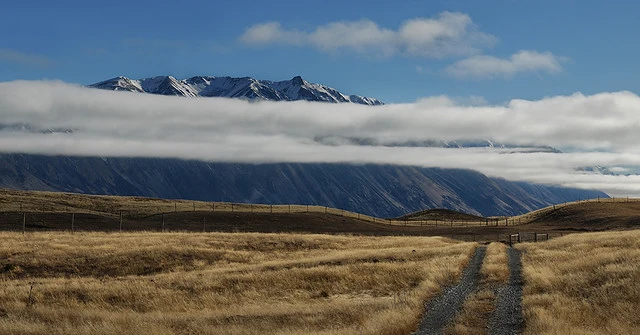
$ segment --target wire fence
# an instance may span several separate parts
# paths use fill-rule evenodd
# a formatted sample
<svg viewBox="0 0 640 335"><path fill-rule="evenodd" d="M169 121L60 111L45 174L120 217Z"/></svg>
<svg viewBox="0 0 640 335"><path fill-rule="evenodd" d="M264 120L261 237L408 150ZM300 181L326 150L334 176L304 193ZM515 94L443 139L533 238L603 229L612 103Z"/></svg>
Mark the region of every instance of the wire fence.
<svg viewBox="0 0 640 335"><path fill-rule="evenodd" d="M155 231L178 230L198 230L200 224L207 231L207 220L211 223L216 213L240 213L285 214L320 213L386 225L412 227L498 227L502 226L507 227L521 225L545 214L574 204L600 202L605 203L636 202L640 199L614 198L591 199L551 206L518 216L506 217L493 217L478 219L415 219L399 220L385 219L350 211L325 206L309 205L280 205L233 203L226 202L176 201L139 198L141 201L120 207L98 201L88 202L81 207L77 204L53 202L45 203L0 203L0 230L23 231L50 230L68 230L72 231L83 230L106 231L146 230Z"/></svg>

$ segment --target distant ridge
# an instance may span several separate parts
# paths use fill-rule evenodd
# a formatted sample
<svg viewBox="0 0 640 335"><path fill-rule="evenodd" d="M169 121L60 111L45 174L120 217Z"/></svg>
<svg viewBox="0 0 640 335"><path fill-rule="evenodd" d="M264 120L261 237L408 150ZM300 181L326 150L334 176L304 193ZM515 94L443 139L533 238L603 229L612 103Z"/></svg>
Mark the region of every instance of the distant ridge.
<svg viewBox="0 0 640 335"><path fill-rule="evenodd" d="M325 85L310 83L298 75L290 80L278 81L259 80L249 77L236 78L230 77L197 76L186 79L179 80L171 76L160 76L135 80L120 76L93 84L88 87L108 90L133 92L175 96L196 97L221 97L281 101L295 101L300 100L339 103L347 102L374 106L384 104L380 100L357 95L347 95Z"/></svg>

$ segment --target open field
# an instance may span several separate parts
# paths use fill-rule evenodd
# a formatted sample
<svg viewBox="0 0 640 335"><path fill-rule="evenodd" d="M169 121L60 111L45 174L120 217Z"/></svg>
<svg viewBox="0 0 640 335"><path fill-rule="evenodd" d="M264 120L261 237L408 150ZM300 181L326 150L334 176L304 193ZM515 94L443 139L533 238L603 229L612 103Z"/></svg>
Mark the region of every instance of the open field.
<svg viewBox="0 0 640 335"><path fill-rule="evenodd" d="M637 312L640 307L640 230L575 234L541 243L528 243L517 246L523 251L523 273L524 277L523 310L526 326L526 334L638 334L640 327L640 319Z"/></svg>
<svg viewBox="0 0 640 335"><path fill-rule="evenodd" d="M477 245L440 238L410 237L379 237L281 234L175 233L80 233L74 234L51 232L47 233L0 233L0 333L15 334L195 334L296 334L305 333L328 334L406 334L415 329L425 301L438 294L443 287L456 281Z"/></svg>
<svg viewBox="0 0 640 335"><path fill-rule="evenodd" d="M484 221L474 221L466 214L443 210L428 210L408 215L418 216L421 220L391 221L319 206L293 205L267 205L220 203L129 197L93 196L67 193L35 192L0 190L0 231L23 231L31 232L54 231L98 231L107 232L160 231L221 232L318 233L387 236L393 235L442 236L467 241L509 241L509 234L525 232L526 240L534 240L532 232L549 234L551 238L582 231L599 231L605 229L636 229L640 220L640 201L621 199L604 199L546 208L514 218L489 218Z"/></svg>

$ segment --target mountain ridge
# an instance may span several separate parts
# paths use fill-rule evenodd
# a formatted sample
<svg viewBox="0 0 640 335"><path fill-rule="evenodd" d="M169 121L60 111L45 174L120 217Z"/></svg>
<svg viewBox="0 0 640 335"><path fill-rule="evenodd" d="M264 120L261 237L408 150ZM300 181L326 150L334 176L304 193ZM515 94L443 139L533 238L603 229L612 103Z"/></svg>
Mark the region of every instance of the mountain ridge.
<svg viewBox="0 0 640 335"><path fill-rule="evenodd" d="M289 80L279 81L260 80L249 77L232 77L196 76L179 80L171 76L160 76L138 79L131 79L123 76L119 76L87 86L89 87L108 90L190 97L219 97L267 100L276 101L295 101L300 100L336 103L354 103L374 106L385 104L378 99L356 95L346 95L326 85L310 83L298 75Z"/></svg>
<svg viewBox="0 0 640 335"><path fill-rule="evenodd" d="M491 178L473 170L429 168L389 165L377 165L281 163L265 164L215 163L193 160L149 158L115 158L52 156L17 154L0 154L0 187L23 190L58 191L107 195L122 195L211 201L275 204L304 204L334 207L379 217L395 217L430 208L445 208L483 216L520 214L551 205L583 199L609 196L602 192L508 181L500 178Z"/></svg>

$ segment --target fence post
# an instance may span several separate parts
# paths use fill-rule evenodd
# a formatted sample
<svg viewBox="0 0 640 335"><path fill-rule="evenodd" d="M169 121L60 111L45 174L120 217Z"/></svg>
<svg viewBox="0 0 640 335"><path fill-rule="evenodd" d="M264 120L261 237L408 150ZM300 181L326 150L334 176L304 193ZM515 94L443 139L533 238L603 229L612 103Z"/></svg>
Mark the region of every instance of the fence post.
<svg viewBox="0 0 640 335"><path fill-rule="evenodd" d="M522 233L518 232L517 235L518 237L517 240L519 244L521 241L521 235L520 234Z"/></svg>
<svg viewBox="0 0 640 335"><path fill-rule="evenodd" d="M512 236L514 235L510 234L509 235L509 245L511 248L513 243L512 242Z"/></svg>
<svg viewBox="0 0 640 335"><path fill-rule="evenodd" d="M288 204L288 212L291 213L291 204Z"/></svg>
<svg viewBox="0 0 640 335"><path fill-rule="evenodd" d="M193 210L195 213L196 209L196 205L194 201L193 206Z"/></svg>
<svg viewBox="0 0 640 335"><path fill-rule="evenodd" d="M539 234L535 233L534 234L534 242L537 242L537 235Z"/></svg>
<svg viewBox="0 0 640 335"><path fill-rule="evenodd" d="M120 211L119 220L119 231L121 234L122 230L122 224L123 220L122 211Z"/></svg>
<svg viewBox="0 0 640 335"><path fill-rule="evenodd" d="M163 212L161 216L162 220L162 232L166 231L165 230L165 221L164 214Z"/></svg>
<svg viewBox="0 0 640 335"><path fill-rule="evenodd" d="M308 214L309 210L309 206L307 203L306 207L306 211Z"/></svg>
<svg viewBox="0 0 640 335"><path fill-rule="evenodd" d="M26 230L26 213L23 213L23 235L25 234Z"/></svg>
<svg viewBox="0 0 640 335"><path fill-rule="evenodd" d="M215 212L215 202L213 202L212 205L212 212Z"/></svg>
<svg viewBox="0 0 640 335"><path fill-rule="evenodd" d="M326 214L328 210L328 206L325 206L324 211L325 215Z"/></svg>
<svg viewBox="0 0 640 335"><path fill-rule="evenodd" d="M177 212L177 202L174 202L174 212Z"/></svg>
<svg viewBox="0 0 640 335"><path fill-rule="evenodd" d="M72 213L71 222L71 231L73 235L74 229L75 213Z"/></svg>
<svg viewBox="0 0 640 335"><path fill-rule="evenodd" d="M270 212L272 215L273 211L273 204L271 204L270 207Z"/></svg>
<svg viewBox="0 0 640 335"><path fill-rule="evenodd" d="M203 233L206 233L206 218L207 217L203 216Z"/></svg>

